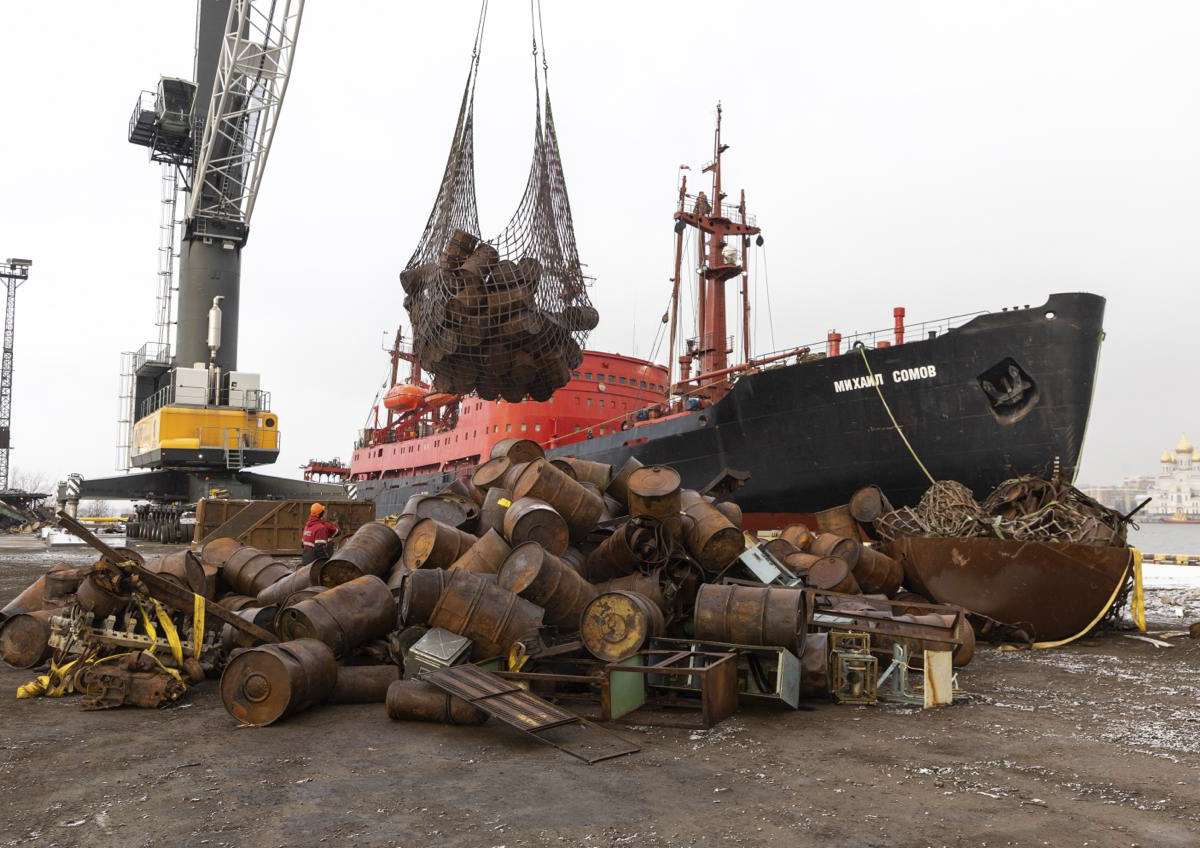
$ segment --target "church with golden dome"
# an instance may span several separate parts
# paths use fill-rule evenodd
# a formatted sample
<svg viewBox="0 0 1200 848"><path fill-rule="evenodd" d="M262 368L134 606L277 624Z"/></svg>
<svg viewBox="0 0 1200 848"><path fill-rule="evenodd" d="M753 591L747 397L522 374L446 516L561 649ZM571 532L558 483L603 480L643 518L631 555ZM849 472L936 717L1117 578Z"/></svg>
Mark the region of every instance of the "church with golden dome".
<svg viewBox="0 0 1200 848"><path fill-rule="evenodd" d="M1200 521L1200 453L1184 434L1173 450L1165 450L1160 457L1160 471L1147 493L1153 499L1146 510L1161 521Z"/></svg>

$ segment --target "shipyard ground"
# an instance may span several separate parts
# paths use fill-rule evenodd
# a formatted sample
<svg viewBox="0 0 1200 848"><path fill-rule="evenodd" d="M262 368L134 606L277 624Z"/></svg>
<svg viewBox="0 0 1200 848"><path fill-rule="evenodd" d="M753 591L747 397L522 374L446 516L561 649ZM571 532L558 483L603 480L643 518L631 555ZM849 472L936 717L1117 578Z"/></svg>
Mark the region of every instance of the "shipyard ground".
<svg viewBox="0 0 1200 848"><path fill-rule="evenodd" d="M708 732L620 727L644 748L636 755L588 766L497 723L471 728L390 722L381 705L317 708L265 729L238 729L222 707L214 682L195 687L182 705L161 711L81 712L74 698L16 701L12 693L31 673L0 669L0 846L401 846L405 848L555 846L1090 846L1195 846L1200 837L1200 642L1183 637L1167 650L1109 633L1051 653L981 651L958 679L967 699L952 707L929 712L892 706L852 707L818 704L810 711L746 710ZM0 538L0 601L7 601L61 555L42 553L30 540ZM1171 629L1200 617L1200 589L1152 590L1153 629Z"/></svg>

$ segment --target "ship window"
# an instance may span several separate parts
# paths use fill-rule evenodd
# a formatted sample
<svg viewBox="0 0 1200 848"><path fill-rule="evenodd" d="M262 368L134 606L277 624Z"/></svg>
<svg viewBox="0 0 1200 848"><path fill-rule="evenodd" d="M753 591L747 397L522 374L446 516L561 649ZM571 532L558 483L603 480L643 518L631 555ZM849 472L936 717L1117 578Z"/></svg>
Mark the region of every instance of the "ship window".
<svg viewBox="0 0 1200 848"><path fill-rule="evenodd" d="M605 433L605 430L602 426L599 430L599 433L602 437Z"/></svg>
<svg viewBox="0 0 1200 848"><path fill-rule="evenodd" d="M626 377L622 376L621 376L619 380L619 381L621 385L625 385L627 381L626 382Z"/></svg>
<svg viewBox="0 0 1200 848"><path fill-rule="evenodd" d="M576 379L580 378L580 372L578 371L574 371L572 376Z"/></svg>
<svg viewBox="0 0 1200 848"><path fill-rule="evenodd" d="M535 423L534 428L536 433L541 431L541 427L540 423Z"/></svg>
<svg viewBox="0 0 1200 848"><path fill-rule="evenodd" d="M609 374L608 377L608 382L613 383L617 380L616 379L615 375Z"/></svg>
<svg viewBox="0 0 1200 848"><path fill-rule="evenodd" d="M506 432L512 432L512 425L513 424L510 423L506 424Z"/></svg>
<svg viewBox="0 0 1200 848"><path fill-rule="evenodd" d="M605 406L605 402L603 398L600 398L598 404L601 409Z"/></svg>
<svg viewBox="0 0 1200 848"><path fill-rule="evenodd" d="M493 428L492 432L497 434L499 425L498 424L494 425L493 424Z"/></svg>
<svg viewBox="0 0 1200 848"><path fill-rule="evenodd" d="M589 397L586 400L586 405L589 407L593 406L592 405L592 399L593 398Z"/></svg>
<svg viewBox="0 0 1200 848"><path fill-rule="evenodd" d="M475 407L476 411L479 411L481 408L481 403L476 403Z"/></svg>
<svg viewBox="0 0 1200 848"><path fill-rule="evenodd" d="M645 380L641 380L640 382L640 386L638 386L642 389L646 389L647 385Z"/></svg>
<svg viewBox="0 0 1200 848"><path fill-rule="evenodd" d="M526 423L522 423L520 427L521 432L527 432L527 425Z"/></svg>
<svg viewBox="0 0 1200 848"><path fill-rule="evenodd" d="M592 379L592 373L590 372L586 372L585 377L585 379L590 380Z"/></svg>
<svg viewBox="0 0 1200 848"><path fill-rule="evenodd" d="M440 440L435 440L434 445L435 447L439 446L440 442Z"/></svg>

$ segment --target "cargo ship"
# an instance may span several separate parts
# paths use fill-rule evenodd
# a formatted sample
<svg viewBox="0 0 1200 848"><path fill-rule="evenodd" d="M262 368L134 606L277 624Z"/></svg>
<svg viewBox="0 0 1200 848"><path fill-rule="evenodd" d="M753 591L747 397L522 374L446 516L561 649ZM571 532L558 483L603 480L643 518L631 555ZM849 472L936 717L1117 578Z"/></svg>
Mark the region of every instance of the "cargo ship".
<svg viewBox="0 0 1200 848"><path fill-rule="evenodd" d="M357 435L348 482L357 497L374 499L380 517L401 512L410 495L440 489L469 475L501 438L524 437L542 444L548 456L571 456L619 465L632 455L645 464L669 464L680 472L686 486L700 489L732 469L746 480L730 497L743 509L746 529L766 529L811 519L813 512L844 503L857 488L870 483L881 486L895 506L915 503L933 479L958 479L982 498L1001 481L1020 474L1060 473L1073 480L1080 461L1103 335L1104 298L1090 293L1054 293L1040 306L976 313L911 325L898 307L888 329L846 337L830 332L824 340L754 357L749 348L748 247L762 232L747 214L744 191L736 206L727 202L721 183L722 139L718 107L710 193L689 194L684 176L674 216L676 237L668 364L588 349L566 385L545 401L505 402L433 392L401 331L392 346L390 379L377 396L369 425ZM684 338L679 318L685 240L690 233L703 260L695 273L695 333ZM735 365L726 328L726 283L740 278L743 351Z"/></svg>

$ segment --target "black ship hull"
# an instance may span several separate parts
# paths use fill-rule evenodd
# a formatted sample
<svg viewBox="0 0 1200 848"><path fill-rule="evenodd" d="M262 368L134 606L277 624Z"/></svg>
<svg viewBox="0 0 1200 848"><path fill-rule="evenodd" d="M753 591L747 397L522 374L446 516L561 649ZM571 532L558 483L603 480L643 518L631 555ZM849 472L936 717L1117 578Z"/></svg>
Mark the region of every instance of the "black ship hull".
<svg viewBox="0 0 1200 848"><path fill-rule="evenodd" d="M1104 299L1090 293L1052 295L1043 307L984 314L935 337L889 347L854 348L835 356L765 370L739 378L727 396L708 408L552 450L549 455L574 456L618 465L631 455L646 464L667 464L679 471L686 487L702 487L727 468L749 472L751 478L732 498L750 518L747 527L765 527L846 502L856 489L870 483L879 484L895 506L915 503L929 485L929 477L961 481L981 497L1004 480L1020 474L1046 474L1057 468L1069 479L1074 478L1081 457L1103 335ZM399 512L411 494L444 486L455 475L449 474L358 482L358 496L375 499L380 516Z"/></svg>

